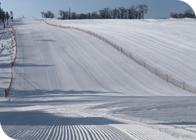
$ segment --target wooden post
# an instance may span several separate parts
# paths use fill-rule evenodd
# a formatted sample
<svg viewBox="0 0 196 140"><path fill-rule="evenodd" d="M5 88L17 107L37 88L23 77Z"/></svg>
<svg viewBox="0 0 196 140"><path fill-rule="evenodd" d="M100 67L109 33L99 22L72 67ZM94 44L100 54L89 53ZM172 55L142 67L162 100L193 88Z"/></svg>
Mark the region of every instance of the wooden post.
<svg viewBox="0 0 196 140"><path fill-rule="evenodd" d="M7 92L5 88L5 97L7 97Z"/></svg>

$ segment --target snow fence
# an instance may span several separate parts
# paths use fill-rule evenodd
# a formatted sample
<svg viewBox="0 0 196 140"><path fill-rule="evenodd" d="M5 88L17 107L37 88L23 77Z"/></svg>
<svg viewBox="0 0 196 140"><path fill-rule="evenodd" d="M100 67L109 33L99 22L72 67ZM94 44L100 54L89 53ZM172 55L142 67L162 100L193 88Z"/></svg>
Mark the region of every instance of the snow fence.
<svg viewBox="0 0 196 140"><path fill-rule="evenodd" d="M49 25L62 28L69 28L84 32L97 38L103 41L111 46L126 56L133 60L133 61L147 69L148 71L154 74L163 80L176 86L183 89L184 90L194 93L196 93L196 87L191 85L186 84L186 82L177 80L166 74L160 70L148 64L144 61L137 57L131 53L127 52L121 47L117 45L105 38L100 35L97 34L93 32L76 27L68 26L55 25L47 22L44 20L40 19L36 19L34 20L41 21L42 21Z"/></svg>
<svg viewBox="0 0 196 140"><path fill-rule="evenodd" d="M13 28L12 26L9 27L13 29L11 30L13 30L15 35L14 36L14 40L16 45L15 53L15 57L11 64L11 80L8 88L6 89L5 90L5 97L7 97L11 89L12 84L13 80L13 67L16 61L17 57L17 44L16 37L15 36L16 36L16 32Z"/></svg>

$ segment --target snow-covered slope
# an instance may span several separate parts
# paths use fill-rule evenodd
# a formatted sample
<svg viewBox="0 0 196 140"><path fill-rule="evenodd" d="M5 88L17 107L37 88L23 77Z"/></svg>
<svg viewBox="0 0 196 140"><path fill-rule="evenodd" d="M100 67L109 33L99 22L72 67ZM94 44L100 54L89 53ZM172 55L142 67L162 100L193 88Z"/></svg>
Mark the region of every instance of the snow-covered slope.
<svg viewBox="0 0 196 140"><path fill-rule="evenodd" d="M18 45L23 47L17 47L21 58L26 58L24 59L19 59L15 71L25 71L24 75L25 77L31 75L38 87L32 83L30 87L29 82L24 82L24 87L28 86L28 90L38 89L47 90L61 90L66 91L70 90L83 91L97 91L102 92L103 95L108 95L103 92L106 92L112 93L115 95L122 95L135 96L144 95L142 96L163 95L172 96L177 95L181 95L185 96L194 94L184 91L162 80L149 72L103 42L87 34L71 29L63 29L49 26L42 22L32 20L28 20L25 22L19 24L26 24L23 26L14 26L18 33L17 34ZM15 89L25 91L27 90L20 87L15 87ZM20 93L16 91L14 96ZM21 79L21 76L17 77Z"/></svg>
<svg viewBox="0 0 196 140"><path fill-rule="evenodd" d="M12 89L7 100L0 102L0 119L3 129L7 135L18 140L23 139L34 139L38 140L47 139L125 139L139 139L143 140L148 139L155 139L159 140L192 139L196 138L195 115L196 106L195 99L195 94L185 91L170 84L162 80L100 40L94 37L79 31L71 29L64 29L47 25L43 22L32 19L19 19L14 21L14 29L16 30L17 48L17 60L14 69L14 79ZM183 118L188 115L186 119Z"/></svg>
<svg viewBox="0 0 196 140"><path fill-rule="evenodd" d="M95 32L110 40L116 44L123 48L127 51L137 56L148 64L163 71L166 74L172 76L175 80L183 81L190 85L195 86L196 84L196 47L196 27L196 19L186 19L148 20L85 20L56 20L46 19L47 22L58 25L78 27Z"/></svg>

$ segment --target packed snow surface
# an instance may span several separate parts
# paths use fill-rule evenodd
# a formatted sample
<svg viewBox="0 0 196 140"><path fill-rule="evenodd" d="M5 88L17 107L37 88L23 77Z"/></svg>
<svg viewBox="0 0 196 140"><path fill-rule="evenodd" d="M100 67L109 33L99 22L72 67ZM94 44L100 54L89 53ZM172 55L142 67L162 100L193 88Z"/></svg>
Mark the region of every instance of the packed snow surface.
<svg viewBox="0 0 196 140"><path fill-rule="evenodd" d="M7 135L18 140L25 139L34 139L38 140L47 139L106 139L139 140L166 140L187 139L194 140L196 136L196 99L195 94L185 91L166 82L154 75L102 41L94 37L79 31L71 29L66 29L50 26L41 21L37 21L33 19L16 19L13 26L16 31L17 49L18 50L16 63L14 67L14 80L11 92L6 100L3 97L4 93L1 93L0 100L0 119L3 129ZM82 28L93 30L112 39L116 36L115 43L123 43L127 50L133 49L136 54L146 59L150 56L166 62L170 63L167 57L162 57L163 53L170 53L170 51L165 51L168 45L163 46L159 44L160 54L156 56L155 50L149 48L143 49L141 44L149 43L142 40L145 36L136 30L137 26L145 25L147 29L150 24L160 25L159 30L163 26L170 28L171 24L165 23L138 21L116 20L86 20L82 21L59 21L74 26L77 24ZM132 47L131 43L137 44L134 40L128 41L132 37L137 38L140 45ZM171 42L166 36L162 36L166 43ZM192 70L181 64L181 69L188 70ZM152 37L153 31L151 27L151 39L158 37L156 34ZM126 31L123 38L123 32L120 32L121 27ZM194 22L186 22L187 26L194 24ZM161 66L159 63L154 63L149 58L149 62ZM181 59L178 54L172 57ZM185 43L192 45L191 41L186 41ZM148 55L142 51L150 51ZM161 32L171 32L168 29ZM54 19L49 22L57 22ZM129 30L136 29L130 33ZM194 32L190 35L194 36ZM189 50L191 46L186 48ZM193 51L195 46L192 46ZM113 30L109 29L116 28Z"/></svg>
<svg viewBox="0 0 196 140"><path fill-rule="evenodd" d="M195 86L196 84L196 36L196 19L171 19L163 20L165 19L155 20L78 20L57 20L45 19L47 22L58 25L78 27L97 33L113 42L121 47L127 51L135 55L140 59L163 72L167 75L171 76L175 79L183 82L183 81L190 85Z"/></svg>

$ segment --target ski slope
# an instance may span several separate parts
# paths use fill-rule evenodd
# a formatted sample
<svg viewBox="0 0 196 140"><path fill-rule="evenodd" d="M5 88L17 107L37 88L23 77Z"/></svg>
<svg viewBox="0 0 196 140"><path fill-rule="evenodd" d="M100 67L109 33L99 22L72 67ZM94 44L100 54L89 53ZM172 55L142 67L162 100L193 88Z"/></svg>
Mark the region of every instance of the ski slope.
<svg viewBox="0 0 196 140"><path fill-rule="evenodd" d="M26 52L24 53L19 53L19 57L18 64L16 66L16 73L25 70L24 77L32 75L33 80L38 85L38 87L33 83L29 84L28 81L24 82L24 87L28 86L28 90L40 89L47 90L68 90L85 91L92 90L90 91L110 92L115 95L123 95L136 96L143 95L141 96L163 95L167 96L182 95L186 96L195 94L184 91L160 79L132 61L103 42L93 37L78 31L70 29L69 30L49 26L42 22L32 20L28 20L24 23L14 23L22 26L15 26L15 30L18 32L17 35L18 45L24 46L26 47L18 47L18 52ZM19 88L19 91L24 89Z"/></svg>
<svg viewBox="0 0 196 140"><path fill-rule="evenodd" d="M47 139L112 139L140 140L152 139L163 140L168 139L172 140L181 139L193 139L196 137L195 116L196 109L195 94L185 91L166 82L151 73L105 43L99 40L94 37L79 31L71 29L65 29L49 26L43 22L32 19L18 19L14 21L13 27L16 31L17 49L18 50L16 63L14 67L14 79L12 89L7 100L0 100L0 119L4 132L13 139L34 139L38 140ZM4 93L1 93L0 99L2 99Z"/></svg>
<svg viewBox="0 0 196 140"><path fill-rule="evenodd" d="M185 82L190 85L195 86L196 84L196 46L195 48L196 41L195 36L196 38L196 19L183 19L149 20L78 20L62 20L46 19L47 22L58 25L78 27L94 32L108 39L121 47L128 52L132 53L140 59L144 61L148 64L160 70L166 74L171 76L175 79L179 81Z"/></svg>

